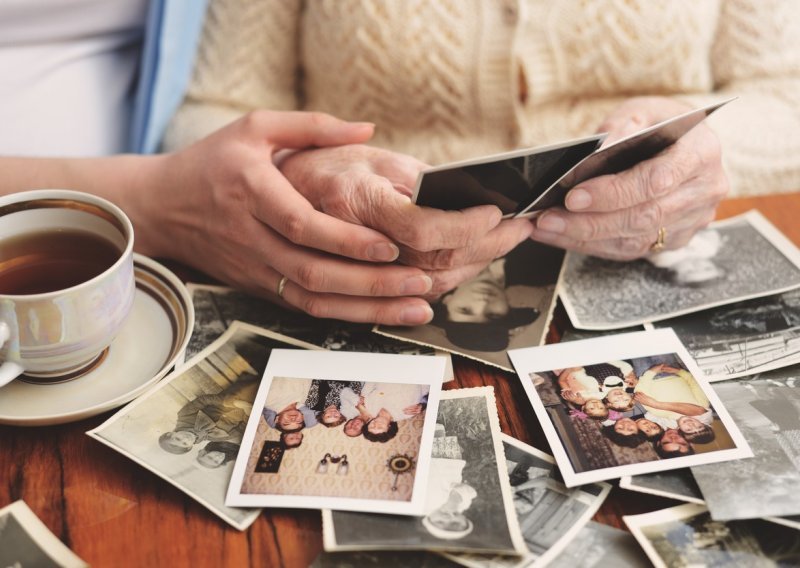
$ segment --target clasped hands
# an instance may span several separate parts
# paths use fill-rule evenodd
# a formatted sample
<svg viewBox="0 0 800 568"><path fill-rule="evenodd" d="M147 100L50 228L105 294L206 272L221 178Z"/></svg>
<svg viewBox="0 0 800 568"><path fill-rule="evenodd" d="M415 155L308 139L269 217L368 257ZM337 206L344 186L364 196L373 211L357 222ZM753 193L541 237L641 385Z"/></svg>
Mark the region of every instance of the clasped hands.
<svg viewBox="0 0 800 568"><path fill-rule="evenodd" d="M428 302L479 273L491 260L504 255L529 236L550 244L610 258L634 258L647 253L647 246L662 224L670 224L671 247L681 244L713 218L715 207L727 188L719 161L719 147L710 131L692 132L666 152L624 173L586 181L567 196L567 209L545 213L538 221L503 220L496 206L479 206L460 211L444 211L416 206L411 200L411 189L425 164L411 157L364 145L374 133L372 124L346 122L322 113L255 111L180 152L164 155L160 174L132 207L140 252L175 259L250 293L277 299L278 283L285 277L281 300L315 317L398 325L424 324L433 316ZM618 116L629 115L656 123L664 109L649 102L611 116L609 123L618 133L631 126ZM562 230L545 230L552 215L561 217Z"/></svg>

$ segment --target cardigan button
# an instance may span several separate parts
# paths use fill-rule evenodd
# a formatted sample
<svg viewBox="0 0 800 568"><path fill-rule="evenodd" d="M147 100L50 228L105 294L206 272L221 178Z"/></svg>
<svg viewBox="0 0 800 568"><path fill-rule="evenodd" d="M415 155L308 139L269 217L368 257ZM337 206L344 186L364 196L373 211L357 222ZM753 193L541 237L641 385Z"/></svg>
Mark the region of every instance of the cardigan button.
<svg viewBox="0 0 800 568"><path fill-rule="evenodd" d="M503 12L503 17L505 22L510 25L513 25L517 23L519 14L519 10L517 4L515 0L508 0L504 3Z"/></svg>

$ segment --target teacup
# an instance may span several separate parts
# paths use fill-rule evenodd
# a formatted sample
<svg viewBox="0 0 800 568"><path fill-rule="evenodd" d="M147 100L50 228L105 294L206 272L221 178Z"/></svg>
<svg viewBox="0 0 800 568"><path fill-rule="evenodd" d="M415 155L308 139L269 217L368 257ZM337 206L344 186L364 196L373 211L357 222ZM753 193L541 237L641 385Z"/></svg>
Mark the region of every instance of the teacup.
<svg viewBox="0 0 800 568"><path fill-rule="evenodd" d="M67 190L34 190L0 197L0 347L0 387L23 374L23 380L46 383L69 380L85 374L100 362L123 324L132 306L135 292L133 264L133 226L120 207L93 195Z"/></svg>

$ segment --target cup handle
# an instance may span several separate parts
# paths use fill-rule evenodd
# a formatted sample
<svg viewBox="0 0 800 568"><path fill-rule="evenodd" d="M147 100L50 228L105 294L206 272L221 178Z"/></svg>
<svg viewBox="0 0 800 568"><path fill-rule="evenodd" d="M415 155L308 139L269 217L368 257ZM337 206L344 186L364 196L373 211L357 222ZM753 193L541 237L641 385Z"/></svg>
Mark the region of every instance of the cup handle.
<svg viewBox="0 0 800 568"><path fill-rule="evenodd" d="M17 363L11 361L7 361L0 365L0 388L16 378L24 372L24 368ZM0 347L2 347L11 336L11 332L9 326L4 322L0 321Z"/></svg>

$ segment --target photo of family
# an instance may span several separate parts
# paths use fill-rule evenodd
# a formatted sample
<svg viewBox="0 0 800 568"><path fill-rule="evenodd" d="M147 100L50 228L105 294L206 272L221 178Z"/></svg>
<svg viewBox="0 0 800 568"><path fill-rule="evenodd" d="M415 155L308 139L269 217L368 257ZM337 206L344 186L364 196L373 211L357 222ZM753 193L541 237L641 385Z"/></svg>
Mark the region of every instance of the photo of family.
<svg viewBox="0 0 800 568"><path fill-rule="evenodd" d="M418 507L421 494L417 477L428 466L435 421L429 412L436 409L445 363L444 358L358 353L313 352L295 358L296 353L274 351L261 389L258 394L235 469L226 504L242 506L281 506L320 508L324 503L351 510L375 510L390 507L411 511ZM402 368L409 361L415 361L415 366Z"/></svg>
<svg viewBox="0 0 800 568"><path fill-rule="evenodd" d="M234 322L223 335L156 386L88 434L144 466L188 494L239 530L247 528L259 514L258 510L232 508L224 505L225 493L261 378L273 348L317 349L316 347L240 322Z"/></svg>
<svg viewBox="0 0 800 568"><path fill-rule="evenodd" d="M736 426L671 329L604 337L511 352L511 357L547 436L568 486L586 482L752 456L750 449Z"/></svg>
<svg viewBox="0 0 800 568"><path fill-rule="evenodd" d="M756 210L736 217L715 222L699 232L681 249L663 251L632 262L618 262L572 253L566 255L562 288L559 293L572 324L581 329L612 330L670 318L734 302L781 293L796 288L800 275L800 251Z"/></svg>
<svg viewBox="0 0 800 568"><path fill-rule="evenodd" d="M378 326L374 329L379 334L459 354L509 371L513 371L505 350L540 345L544 343L556 300L556 291L565 251L527 240L504 257L495 260L475 277L460 285L431 304L434 314L431 323L417 327ZM529 258L537 258L536 264L530 263Z"/></svg>

